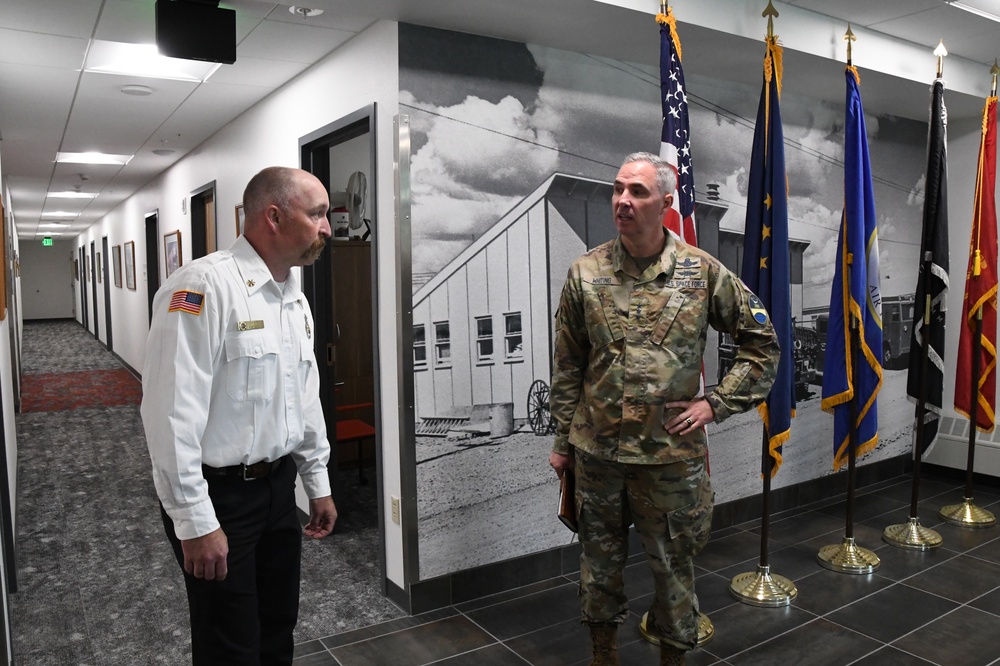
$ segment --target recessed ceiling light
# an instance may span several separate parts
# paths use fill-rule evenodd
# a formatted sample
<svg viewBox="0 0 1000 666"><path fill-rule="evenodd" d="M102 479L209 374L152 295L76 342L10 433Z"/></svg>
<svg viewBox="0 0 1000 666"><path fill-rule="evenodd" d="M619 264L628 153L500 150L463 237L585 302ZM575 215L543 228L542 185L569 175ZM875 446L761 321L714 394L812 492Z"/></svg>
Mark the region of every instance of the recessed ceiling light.
<svg viewBox="0 0 1000 666"><path fill-rule="evenodd" d="M304 19L314 17L323 14L325 10L319 9L295 6L289 6L289 12L299 16Z"/></svg>
<svg viewBox="0 0 1000 666"><path fill-rule="evenodd" d="M120 92L126 95L141 97L149 96L153 93L153 89L148 86L137 84L127 84L120 87Z"/></svg>
<svg viewBox="0 0 1000 666"><path fill-rule="evenodd" d="M84 67L85 71L150 78L157 78L199 82L205 82L222 64L167 57L160 55L155 44L132 44L100 40L92 40Z"/></svg>
<svg viewBox="0 0 1000 666"><path fill-rule="evenodd" d="M126 165L132 159L133 155L122 155L108 154L97 152L57 152L56 162L69 163L94 164L111 165Z"/></svg>
<svg viewBox="0 0 1000 666"><path fill-rule="evenodd" d="M177 151L170 149L166 149L160 148L162 149L155 149L152 151L155 155L162 156L168 156L173 154Z"/></svg>
<svg viewBox="0 0 1000 666"><path fill-rule="evenodd" d="M61 192L49 192L45 195L50 198L64 198L71 199L75 198L80 199L92 199L96 197L97 193L88 193L76 191L63 191Z"/></svg>

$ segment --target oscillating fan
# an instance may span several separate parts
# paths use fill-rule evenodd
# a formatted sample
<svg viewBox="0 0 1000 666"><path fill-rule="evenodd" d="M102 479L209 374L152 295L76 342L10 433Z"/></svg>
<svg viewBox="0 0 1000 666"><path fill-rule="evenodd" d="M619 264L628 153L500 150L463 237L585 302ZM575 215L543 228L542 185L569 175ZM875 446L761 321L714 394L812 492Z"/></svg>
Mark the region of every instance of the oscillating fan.
<svg viewBox="0 0 1000 666"><path fill-rule="evenodd" d="M365 174L360 171L355 171L349 177L346 191L330 192L331 208L331 223L335 240L347 240L352 237L367 240L370 235L370 220L364 218L366 203L367 181ZM365 227L364 234L353 233L361 229Z"/></svg>
<svg viewBox="0 0 1000 666"><path fill-rule="evenodd" d="M365 174L359 170L350 175L347 188L347 199L346 206L348 210L349 226L350 230L360 230L364 225L365 231L361 240L367 240L370 235L370 221L364 217L366 204L367 180Z"/></svg>

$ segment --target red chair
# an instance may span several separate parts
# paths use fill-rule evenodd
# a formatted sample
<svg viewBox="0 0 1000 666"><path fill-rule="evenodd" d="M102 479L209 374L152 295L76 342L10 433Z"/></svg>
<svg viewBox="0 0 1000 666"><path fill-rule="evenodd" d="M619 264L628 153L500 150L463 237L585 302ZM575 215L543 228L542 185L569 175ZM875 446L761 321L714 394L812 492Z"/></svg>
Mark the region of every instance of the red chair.
<svg viewBox="0 0 1000 666"><path fill-rule="evenodd" d="M357 447L357 461L359 473L359 481L362 485L368 483L363 472L362 446L365 441L371 439L374 443L376 435L376 429L365 421L355 418L343 419L337 418L336 425L336 441L338 445L354 442ZM375 403L367 402L355 404L337 406L335 410L339 413L356 411L373 408Z"/></svg>

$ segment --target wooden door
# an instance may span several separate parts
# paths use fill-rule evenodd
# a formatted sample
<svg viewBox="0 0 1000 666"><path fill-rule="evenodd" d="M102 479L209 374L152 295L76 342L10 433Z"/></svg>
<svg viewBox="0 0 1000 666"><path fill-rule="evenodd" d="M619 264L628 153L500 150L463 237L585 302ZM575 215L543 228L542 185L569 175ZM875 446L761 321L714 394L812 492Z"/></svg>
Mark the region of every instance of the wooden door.
<svg viewBox="0 0 1000 666"><path fill-rule="evenodd" d="M335 397L337 406L374 402L375 386L373 370L374 336L372 324L371 245L369 241L352 241L332 241L329 249L332 268L331 285L333 308L334 338L332 357L336 387ZM375 425L373 406L362 410L342 414L346 418L358 418ZM356 461L356 453L352 446L337 452L340 464ZM368 443L363 455L369 462L373 455L372 443Z"/></svg>

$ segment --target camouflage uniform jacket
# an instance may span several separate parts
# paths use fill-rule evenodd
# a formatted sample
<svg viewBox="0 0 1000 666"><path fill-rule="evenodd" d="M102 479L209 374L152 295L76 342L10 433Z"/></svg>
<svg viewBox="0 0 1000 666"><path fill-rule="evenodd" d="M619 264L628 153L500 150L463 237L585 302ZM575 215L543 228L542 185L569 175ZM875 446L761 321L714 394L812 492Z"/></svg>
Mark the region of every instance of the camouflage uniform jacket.
<svg viewBox="0 0 1000 666"><path fill-rule="evenodd" d="M555 324L555 347L550 404L557 431L553 451L569 455L571 445L602 459L633 464L663 464L705 455L707 440L703 429L683 437L669 434L664 425L680 410L664 410L664 402L694 399L698 392L708 326L729 333L739 347L731 370L707 397L714 410L716 423L764 401L775 378L779 352L777 337L760 301L739 278L709 254L668 236L660 257L641 274L618 239L596 247L572 263L561 297Z"/></svg>

